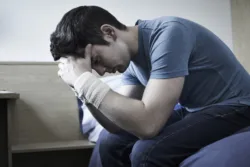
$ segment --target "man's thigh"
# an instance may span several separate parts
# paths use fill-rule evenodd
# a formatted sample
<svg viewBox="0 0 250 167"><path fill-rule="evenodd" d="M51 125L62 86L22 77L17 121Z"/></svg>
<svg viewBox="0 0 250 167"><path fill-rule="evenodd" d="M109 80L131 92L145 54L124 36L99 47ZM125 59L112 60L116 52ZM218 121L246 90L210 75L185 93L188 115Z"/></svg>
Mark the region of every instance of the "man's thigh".
<svg viewBox="0 0 250 167"><path fill-rule="evenodd" d="M130 164L130 161L129 156L131 152L132 148L136 141L138 141L138 138L133 135L128 133L129 132L121 131L120 133L114 134L110 133L106 130L104 129L101 133L98 140L93 152L90 164L95 164L88 167L94 167L98 160L98 164L101 164L100 160L104 164L103 166L109 165L110 166L114 165L117 161L118 160L125 164ZM179 121L184 118L186 112L182 109L178 109L180 110L173 111L173 112L166 126L168 126L174 123Z"/></svg>
<svg viewBox="0 0 250 167"><path fill-rule="evenodd" d="M197 151L201 148L207 145L223 138L230 135L239 130L245 127L250 125L250 111L249 107L242 107L220 106L215 106L196 113L192 113L187 115L184 119L164 128L160 134L152 139L147 140L143 140L137 141L133 148L131 155L133 166L166 166L178 166L183 160Z"/></svg>
<svg viewBox="0 0 250 167"><path fill-rule="evenodd" d="M203 148L198 152L183 161L180 167L214 167L248 167L250 166L250 158L249 160L250 154L250 131L247 131L245 132L238 133L222 139L207 146Z"/></svg>
<svg viewBox="0 0 250 167"><path fill-rule="evenodd" d="M105 144L105 146L116 145L114 148L119 148L119 146L117 145L125 146L134 142L135 143L139 138L123 130L115 134L113 134L104 129L101 133L98 140L98 143L102 144L103 141ZM183 119L185 115L186 112L184 110L180 109L181 110L173 111L173 112L169 119L169 120L165 126L169 126ZM164 130L163 128L162 130Z"/></svg>

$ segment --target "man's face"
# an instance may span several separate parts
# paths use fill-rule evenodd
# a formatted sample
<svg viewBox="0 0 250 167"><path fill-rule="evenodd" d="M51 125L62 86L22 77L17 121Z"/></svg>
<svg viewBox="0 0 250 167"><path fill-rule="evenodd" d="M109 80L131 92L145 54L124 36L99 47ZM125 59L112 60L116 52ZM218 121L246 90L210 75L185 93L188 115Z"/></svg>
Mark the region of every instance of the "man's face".
<svg viewBox="0 0 250 167"><path fill-rule="evenodd" d="M114 40L109 40L109 45L92 45L92 52L91 50L92 55L91 59L92 69L93 69L101 76L105 74L105 72L112 73L116 73L117 71L121 73L125 71L129 65L130 59L130 55L129 50L124 42L123 42L118 39Z"/></svg>

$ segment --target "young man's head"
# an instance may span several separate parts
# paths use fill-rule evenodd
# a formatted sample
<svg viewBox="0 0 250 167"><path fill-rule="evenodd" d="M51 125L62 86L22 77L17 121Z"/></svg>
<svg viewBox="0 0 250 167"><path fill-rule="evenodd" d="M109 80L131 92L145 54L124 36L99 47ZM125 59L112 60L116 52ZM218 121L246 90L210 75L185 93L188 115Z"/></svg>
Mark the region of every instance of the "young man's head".
<svg viewBox="0 0 250 167"><path fill-rule="evenodd" d="M84 53L83 51L87 44L92 44L92 54L91 58L92 68L102 75L106 72L116 72L114 71L124 72L128 66L131 59L137 52L138 48L137 33L137 27L128 27L118 21L114 16L104 9L96 6L81 6L71 10L64 15L61 20L58 24L55 31L51 35L51 42L50 49L55 61L59 60L62 57L66 57L70 56L77 57L84 57Z"/></svg>

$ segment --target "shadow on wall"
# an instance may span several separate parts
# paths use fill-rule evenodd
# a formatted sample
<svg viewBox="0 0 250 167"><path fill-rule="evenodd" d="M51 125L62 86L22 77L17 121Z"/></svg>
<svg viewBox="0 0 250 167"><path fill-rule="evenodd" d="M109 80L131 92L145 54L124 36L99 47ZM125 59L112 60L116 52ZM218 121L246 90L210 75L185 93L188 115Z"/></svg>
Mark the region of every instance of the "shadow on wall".
<svg viewBox="0 0 250 167"><path fill-rule="evenodd" d="M18 144L27 144L33 142L49 142L53 141L51 139L56 140L54 141L60 140L60 136L56 134L56 132L44 122L38 114L33 107L21 99L18 99L16 103L16 109L12 115L12 140L13 145Z"/></svg>

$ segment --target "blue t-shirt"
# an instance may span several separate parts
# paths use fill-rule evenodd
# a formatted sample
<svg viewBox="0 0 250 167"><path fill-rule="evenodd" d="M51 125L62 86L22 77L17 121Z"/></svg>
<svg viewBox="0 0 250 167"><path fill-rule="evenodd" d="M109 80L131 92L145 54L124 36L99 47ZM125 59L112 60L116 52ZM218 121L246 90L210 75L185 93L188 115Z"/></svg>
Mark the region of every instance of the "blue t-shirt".
<svg viewBox="0 0 250 167"><path fill-rule="evenodd" d="M126 84L141 84L145 86L150 78L157 79L164 79L178 77L185 77L185 82L179 101L181 105L185 107L190 111L196 111L207 106L218 104L225 105L250 105L250 77L248 73L239 62L231 50L213 33L201 25L185 19L176 17L162 17L152 20L138 20L136 24L139 30L139 48L138 55L132 59L128 68L123 74L123 82ZM172 90L164 90L167 92Z"/></svg>

